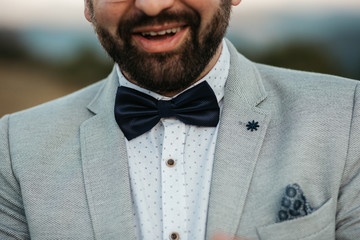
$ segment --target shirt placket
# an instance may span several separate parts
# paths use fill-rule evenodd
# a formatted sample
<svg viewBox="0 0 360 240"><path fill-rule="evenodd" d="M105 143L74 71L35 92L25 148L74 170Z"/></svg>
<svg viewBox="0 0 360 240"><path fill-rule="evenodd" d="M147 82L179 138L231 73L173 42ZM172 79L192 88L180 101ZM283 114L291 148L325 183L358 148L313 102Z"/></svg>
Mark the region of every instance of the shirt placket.
<svg viewBox="0 0 360 240"><path fill-rule="evenodd" d="M163 119L162 121L164 128L164 138L162 152L161 166L162 188L163 232L163 239L187 239L187 220L185 195L186 193L185 188L184 155L185 129L185 124L175 119Z"/></svg>

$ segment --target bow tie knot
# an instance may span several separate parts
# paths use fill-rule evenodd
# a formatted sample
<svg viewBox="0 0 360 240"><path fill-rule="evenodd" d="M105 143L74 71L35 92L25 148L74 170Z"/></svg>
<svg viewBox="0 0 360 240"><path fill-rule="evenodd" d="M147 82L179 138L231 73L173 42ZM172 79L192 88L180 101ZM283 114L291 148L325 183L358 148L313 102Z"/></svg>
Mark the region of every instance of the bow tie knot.
<svg viewBox="0 0 360 240"><path fill-rule="evenodd" d="M219 106L215 94L206 81L199 84L180 94L176 97L170 100L158 100L148 95L127 87L119 87L117 91L115 106L115 118L120 128L123 132L126 138L130 140L148 131L152 128L159 122L161 118L166 118L175 117L184 123L198 126L215 127L217 126L219 119Z"/></svg>
<svg viewBox="0 0 360 240"><path fill-rule="evenodd" d="M176 116L176 113L174 112L171 100L159 100L157 104L158 111L161 118L167 118Z"/></svg>

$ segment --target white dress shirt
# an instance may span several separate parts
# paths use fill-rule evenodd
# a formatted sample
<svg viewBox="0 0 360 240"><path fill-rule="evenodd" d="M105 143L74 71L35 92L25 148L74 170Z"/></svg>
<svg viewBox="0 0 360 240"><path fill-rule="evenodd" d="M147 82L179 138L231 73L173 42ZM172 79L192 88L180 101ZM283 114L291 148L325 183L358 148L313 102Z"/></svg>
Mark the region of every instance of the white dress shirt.
<svg viewBox="0 0 360 240"><path fill-rule="evenodd" d="M156 126L146 133L127 142L127 150L134 211L136 216L138 239L148 240L163 239L173 239L176 235L182 240L201 240L205 238L206 222L211 179L218 127L200 127L185 124L174 118L162 118ZM224 40L221 54L216 64L206 76L194 85L206 80L214 91L221 109L224 92L224 88L228 74L230 63L230 54ZM117 69L120 85L135 89L151 96L159 100L169 100L169 98L139 87L126 80L118 67Z"/></svg>

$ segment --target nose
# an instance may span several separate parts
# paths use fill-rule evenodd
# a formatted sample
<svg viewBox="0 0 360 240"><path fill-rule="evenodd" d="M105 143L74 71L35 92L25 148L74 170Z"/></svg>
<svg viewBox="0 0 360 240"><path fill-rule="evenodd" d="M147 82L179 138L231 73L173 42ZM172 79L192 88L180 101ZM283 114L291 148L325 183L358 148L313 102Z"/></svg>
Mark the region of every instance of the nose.
<svg viewBox="0 0 360 240"><path fill-rule="evenodd" d="M157 15L164 10L168 9L169 8L173 5L176 0L135 0L135 7L137 8L149 16L155 16Z"/></svg>

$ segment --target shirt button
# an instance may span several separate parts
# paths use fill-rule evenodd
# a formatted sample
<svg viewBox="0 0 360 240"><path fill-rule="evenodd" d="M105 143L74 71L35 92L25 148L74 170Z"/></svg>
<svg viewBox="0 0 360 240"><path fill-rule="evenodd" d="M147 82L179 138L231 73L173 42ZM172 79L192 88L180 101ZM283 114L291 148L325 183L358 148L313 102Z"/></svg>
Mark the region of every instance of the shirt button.
<svg viewBox="0 0 360 240"><path fill-rule="evenodd" d="M174 167L176 164L175 160L171 159L169 159L166 161L166 165L169 167Z"/></svg>
<svg viewBox="0 0 360 240"><path fill-rule="evenodd" d="M179 234L176 232L174 232L170 234L169 239L172 240L179 240L180 238Z"/></svg>

